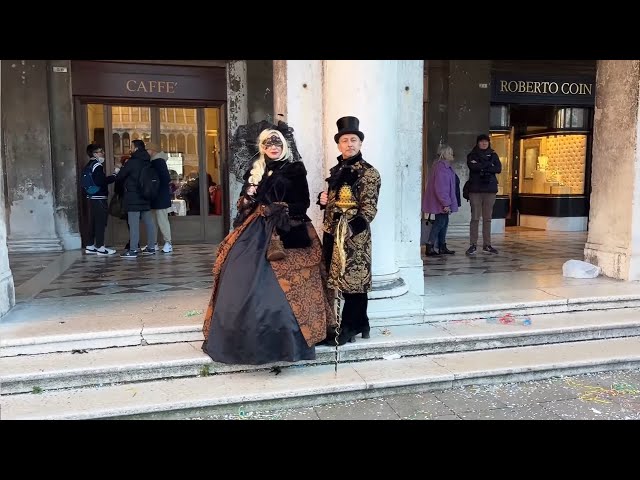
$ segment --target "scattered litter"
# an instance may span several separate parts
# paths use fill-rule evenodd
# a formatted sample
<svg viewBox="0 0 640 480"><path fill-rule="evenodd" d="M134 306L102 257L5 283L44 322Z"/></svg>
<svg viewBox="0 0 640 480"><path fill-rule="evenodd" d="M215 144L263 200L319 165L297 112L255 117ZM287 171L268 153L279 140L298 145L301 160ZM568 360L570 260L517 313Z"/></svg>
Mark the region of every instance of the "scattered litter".
<svg viewBox="0 0 640 480"><path fill-rule="evenodd" d="M60 321L59 324L64 324L67 322L63 321Z"/></svg>
<svg viewBox="0 0 640 480"><path fill-rule="evenodd" d="M201 310L189 310L191 311L187 311L185 315L187 317L191 317L203 314L203 311Z"/></svg>
<svg viewBox="0 0 640 480"><path fill-rule="evenodd" d="M601 268L590 263L578 260L568 260L563 265L563 276L565 277L586 279L591 278L595 278L599 276L601 272Z"/></svg>
<svg viewBox="0 0 640 480"><path fill-rule="evenodd" d="M73 351L72 349L72 354L85 354L89 352L85 349L74 349Z"/></svg>
<svg viewBox="0 0 640 480"><path fill-rule="evenodd" d="M385 336L387 336L391 335L391 331L389 329L385 328L383 329L382 329L380 333Z"/></svg>
<svg viewBox="0 0 640 480"><path fill-rule="evenodd" d="M486 319L486 322L490 324L497 324L499 323L505 325L516 325L531 326L532 322L530 317L517 317L510 313L508 313L500 317L490 317Z"/></svg>
<svg viewBox="0 0 640 480"><path fill-rule="evenodd" d="M629 395L633 397L640 395L640 390L632 385L624 383L613 384L611 388L607 388L599 386L586 385L577 382L572 379L567 379L566 383L575 388L580 388L586 390L585 392L580 395L579 399L585 402L590 402L607 404L612 403L611 399Z"/></svg>
<svg viewBox="0 0 640 480"><path fill-rule="evenodd" d="M460 320L452 320L451 323L454 324L458 324L473 325L477 322L475 320L469 319L462 319Z"/></svg>
<svg viewBox="0 0 640 480"><path fill-rule="evenodd" d="M601 414L602 413L598 410L594 408L590 409L595 413L597 414Z"/></svg>
<svg viewBox="0 0 640 480"><path fill-rule="evenodd" d="M383 356L383 359L388 360L394 360L402 358L400 354L391 354L389 355Z"/></svg>
<svg viewBox="0 0 640 480"><path fill-rule="evenodd" d="M271 368L270 373L275 373L275 375L281 374L282 368L278 366L275 366Z"/></svg>

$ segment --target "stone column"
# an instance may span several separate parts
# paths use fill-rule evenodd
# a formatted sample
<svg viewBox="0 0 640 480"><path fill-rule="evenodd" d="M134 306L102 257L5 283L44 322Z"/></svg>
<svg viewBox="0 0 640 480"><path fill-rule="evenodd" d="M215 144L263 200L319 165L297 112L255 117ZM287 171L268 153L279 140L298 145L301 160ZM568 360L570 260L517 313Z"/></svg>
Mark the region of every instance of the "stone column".
<svg viewBox="0 0 640 480"><path fill-rule="evenodd" d="M590 211L587 242L584 250L585 260L601 267L604 275L614 278L635 281L640 279L640 64L640 60L600 60L597 67L596 98L594 121L593 152Z"/></svg>
<svg viewBox="0 0 640 480"><path fill-rule="evenodd" d="M2 129L4 134L3 149L5 156L7 197L9 209L8 244L9 251L21 252L62 251L62 245L56 231L54 204L54 192L51 153L48 87L47 86L47 60L7 60L2 62Z"/></svg>
<svg viewBox="0 0 640 480"><path fill-rule="evenodd" d="M293 128L297 146L308 173L308 181L311 200L311 205L307 212L313 223L321 239L322 237L322 212L316 204L318 194L326 188L324 159L323 136L323 62L319 60L275 60L274 65L274 120L281 118ZM277 117L280 113L285 117Z"/></svg>
<svg viewBox="0 0 640 480"><path fill-rule="evenodd" d="M424 268L420 250L421 222L422 175L423 155L424 60L404 60L398 62L398 79L399 83L396 94L398 111L396 164L395 168L396 186L396 248L397 262L401 276L409 286L411 292L420 295L424 295Z"/></svg>
<svg viewBox="0 0 640 480"><path fill-rule="evenodd" d="M272 120L273 118L274 60L246 60L247 70L247 93L248 123L256 123L265 120Z"/></svg>
<svg viewBox="0 0 640 480"><path fill-rule="evenodd" d="M242 60L234 60L227 63L227 81L228 89L227 96L228 100L227 109L227 119L228 137L231 141L236 131L237 127L248 123L247 84L247 70L246 61ZM236 204L243 184L237 180L235 176L229 172L229 189L228 198L231 223L237 213Z"/></svg>
<svg viewBox="0 0 640 480"><path fill-rule="evenodd" d="M51 126L51 145L55 195L55 222L56 230L66 250L81 249L81 238L79 228L78 196L77 191L78 177L76 165L76 156L75 129L71 88L71 60L49 60L48 65L49 111ZM66 72L53 72L53 66L67 68Z"/></svg>
<svg viewBox="0 0 640 480"><path fill-rule="evenodd" d="M373 238L373 288L369 298L387 298L402 295L408 291L408 286L400 276L396 256L396 223L398 216L398 203L396 197L396 170L398 151L399 92L400 88L398 75L399 61L362 60L356 61L332 60L324 62L324 89L323 102L326 157L325 175L335 162L339 152L333 137L337 131L336 122L341 116L357 116L360 121L360 128L365 134L362 150L363 158L377 168L382 179L377 215L371 226Z"/></svg>
<svg viewBox="0 0 640 480"><path fill-rule="evenodd" d="M4 182L0 181L0 317L13 307L15 303L15 292L14 283L8 257L6 230L5 197ZM4 178L5 173L3 153L4 149L0 149L0 178ZM1 106L3 98L2 91L2 77L0 74L0 119L3 113ZM4 133L0 128L0 145L4 145L3 141ZM0 68L4 67L3 61L0 61Z"/></svg>

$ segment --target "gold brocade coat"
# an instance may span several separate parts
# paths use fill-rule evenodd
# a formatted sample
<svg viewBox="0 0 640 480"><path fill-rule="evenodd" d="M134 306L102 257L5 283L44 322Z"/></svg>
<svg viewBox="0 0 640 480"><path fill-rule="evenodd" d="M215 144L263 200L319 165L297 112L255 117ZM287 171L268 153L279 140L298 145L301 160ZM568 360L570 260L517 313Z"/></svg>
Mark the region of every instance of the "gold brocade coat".
<svg viewBox="0 0 640 480"><path fill-rule="evenodd" d="M332 168L329 179L328 200L324 212L323 231L335 238L336 227L342 211L335 205L340 187L345 184L350 186L357 207L348 210L345 214L351 227L359 224L361 228L353 228L357 231L345 241L344 246L346 257L345 273L342 281L338 282L340 275L340 267L336 252L336 242L331 242L332 246L331 251L325 250L325 256L331 260L328 276L329 288L336 288L339 282L343 293L366 293L371 290L372 282L372 242L370 224L376 216L379 193L381 185L381 179L378 170L365 161L359 152L355 157L342 161L342 157L337 157L340 163Z"/></svg>

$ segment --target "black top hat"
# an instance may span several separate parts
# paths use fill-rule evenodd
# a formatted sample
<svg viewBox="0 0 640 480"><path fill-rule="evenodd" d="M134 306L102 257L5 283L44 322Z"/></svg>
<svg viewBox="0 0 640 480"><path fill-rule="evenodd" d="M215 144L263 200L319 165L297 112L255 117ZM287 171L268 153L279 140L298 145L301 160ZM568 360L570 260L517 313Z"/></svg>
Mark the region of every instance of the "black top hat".
<svg viewBox="0 0 640 480"><path fill-rule="evenodd" d="M341 117L336 123L338 128L338 133L334 137L335 142L339 144L339 139L342 135L347 134L353 134L357 135L362 142L364 139L364 134L359 129L359 118L351 116Z"/></svg>

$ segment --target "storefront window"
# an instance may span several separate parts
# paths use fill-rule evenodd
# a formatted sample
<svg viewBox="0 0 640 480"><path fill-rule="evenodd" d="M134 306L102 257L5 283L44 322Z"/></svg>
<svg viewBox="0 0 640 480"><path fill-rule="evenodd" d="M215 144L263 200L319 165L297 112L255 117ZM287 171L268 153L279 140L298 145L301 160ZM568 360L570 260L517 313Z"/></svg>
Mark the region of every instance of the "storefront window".
<svg viewBox="0 0 640 480"><path fill-rule="evenodd" d="M510 127L510 111L508 105L491 105L490 110L490 123L491 129L502 129Z"/></svg>
<svg viewBox="0 0 640 480"><path fill-rule="evenodd" d="M190 110L190 116L196 118L196 109L172 108L160 108L160 132L161 144L163 137L166 144L168 138L168 157L167 164L171 178L171 190L173 194L173 203L177 216L199 216L201 211L200 178L200 159L196 145L192 151L187 152L185 134L197 135L198 129L197 122L190 126L185 126L183 120L181 124L162 121L163 118L185 120L185 110Z"/></svg>
<svg viewBox="0 0 640 480"><path fill-rule="evenodd" d="M585 176L587 137L585 134L548 134L523 139L521 145L522 173L520 191L524 194L537 194L560 195L564 194L581 195L585 192Z"/></svg>
<svg viewBox="0 0 640 480"><path fill-rule="evenodd" d="M589 117L587 109L583 108L568 107L564 107L557 110L555 120L555 129L579 129L584 130L588 128L587 122Z"/></svg>
<svg viewBox="0 0 640 480"><path fill-rule="evenodd" d="M490 135L491 147L496 153L500 160L502 168L502 172L497 175L498 185L498 195L510 195L512 182L511 174L512 154L513 145L512 142L512 132L491 132Z"/></svg>

